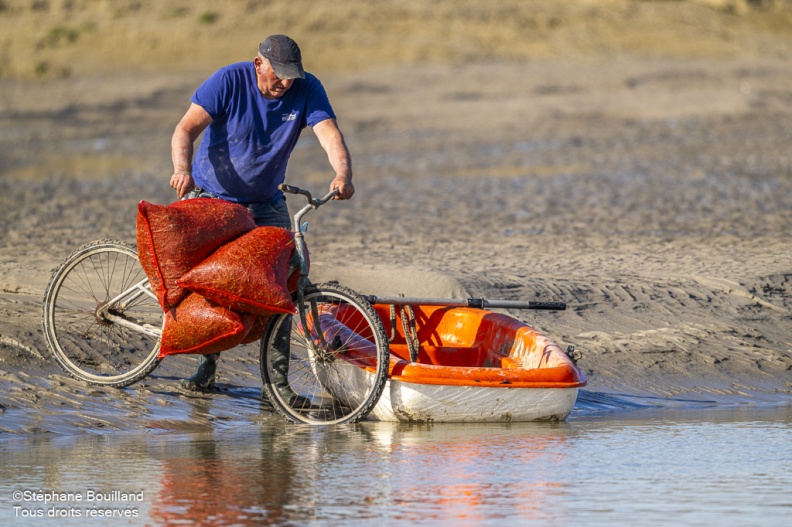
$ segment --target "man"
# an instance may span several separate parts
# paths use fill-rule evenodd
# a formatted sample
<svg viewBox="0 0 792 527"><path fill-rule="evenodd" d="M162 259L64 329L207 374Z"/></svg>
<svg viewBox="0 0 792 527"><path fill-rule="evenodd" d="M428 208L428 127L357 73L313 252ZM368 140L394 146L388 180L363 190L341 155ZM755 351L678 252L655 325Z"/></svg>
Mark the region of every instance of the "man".
<svg viewBox="0 0 792 527"><path fill-rule="evenodd" d="M329 190L339 190L336 199L350 199L354 193L350 155L323 86L317 78L303 69L300 49L294 40L284 35L271 35L260 44L258 53L252 62L235 63L220 69L201 85L192 97L190 107L175 129L172 139L172 155L174 170L170 183L180 198L214 197L245 205L251 212L257 225L292 227L284 196L277 186L284 182L287 163L303 128L311 126L335 173ZM208 390L214 387L216 366L219 355L199 355L197 373L182 382L183 387L190 390ZM204 130L204 136L193 160L193 144Z"/></svg>

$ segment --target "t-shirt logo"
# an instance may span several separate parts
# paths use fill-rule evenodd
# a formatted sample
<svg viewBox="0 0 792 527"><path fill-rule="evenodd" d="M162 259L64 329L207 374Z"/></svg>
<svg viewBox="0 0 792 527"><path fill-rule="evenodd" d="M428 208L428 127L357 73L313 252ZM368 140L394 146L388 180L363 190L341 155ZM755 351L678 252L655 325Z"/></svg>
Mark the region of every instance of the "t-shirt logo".
<svg viewBox="0 0 792 527"><path fill-rule="evenodd" d="M297 113L296 112L292 112L287 114L282 114L282 122L294 121L297 117Z"/></svg>

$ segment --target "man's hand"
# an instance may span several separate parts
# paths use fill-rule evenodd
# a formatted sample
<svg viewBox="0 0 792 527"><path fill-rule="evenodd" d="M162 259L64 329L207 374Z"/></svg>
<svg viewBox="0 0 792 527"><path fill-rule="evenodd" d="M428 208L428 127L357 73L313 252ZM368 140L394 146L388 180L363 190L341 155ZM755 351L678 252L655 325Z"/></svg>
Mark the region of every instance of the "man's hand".
<svg viewBox="0 0 792 527"><path fill-rule="evenodd" d="M170 182L170 186L176 190L178 198L181 199L188 193L194 189L195 185L192 176L184 172L179 173L174 173L171 178Z"/></svg>
<svg viewBox="0 0 792 527"><path fill-rule="evenodd" d="M355 191L352 181L347 176L336 176L330 185L330 191L337 190L340 192L332 199L343 200L350 199Z"/></svg>

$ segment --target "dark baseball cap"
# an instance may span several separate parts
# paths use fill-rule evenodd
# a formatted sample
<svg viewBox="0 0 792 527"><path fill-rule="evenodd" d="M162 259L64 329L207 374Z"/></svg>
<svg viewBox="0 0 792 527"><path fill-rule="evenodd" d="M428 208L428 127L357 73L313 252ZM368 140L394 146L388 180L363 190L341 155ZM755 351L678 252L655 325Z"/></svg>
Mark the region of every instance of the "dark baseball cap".
<svg viewBox="0 0 792 527"><path fill-rule="evenodd" d="M305 72L302 65L301 52L299 47L296 42L286 35L271 35L262 42L259 47L259 53L269 61L276 75L281 79L285 80L297 78L305 79Z"/></svg>

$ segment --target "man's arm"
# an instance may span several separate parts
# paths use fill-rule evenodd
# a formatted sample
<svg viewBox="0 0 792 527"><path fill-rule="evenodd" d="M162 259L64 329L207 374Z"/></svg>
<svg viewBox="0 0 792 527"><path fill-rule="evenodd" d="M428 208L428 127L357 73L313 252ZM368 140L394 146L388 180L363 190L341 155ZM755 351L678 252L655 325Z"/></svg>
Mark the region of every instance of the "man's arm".
<svg viewBox="0 0 792 527"><path fill-rule="evenodd" d="M352 171L350 155L341 132L338 127L335 119L326 119L313 126L313 130L321 145L328 155L328 159L335 173L335 177L330 185L330 191L338 189L339 193L335 199L347 199L351 198L355 191L352 182Z"/></svg>
<svg viewBox="0 0 792 527"><path fill-rule="evenodd" d="M170 181L170 186L176 190L179 200L194 188L194 182L192 176L192 163L195 141L204 129L212 122L212 118L205 109L193 102L188 110L176 127L171 142L174 171Z"/></svg>

